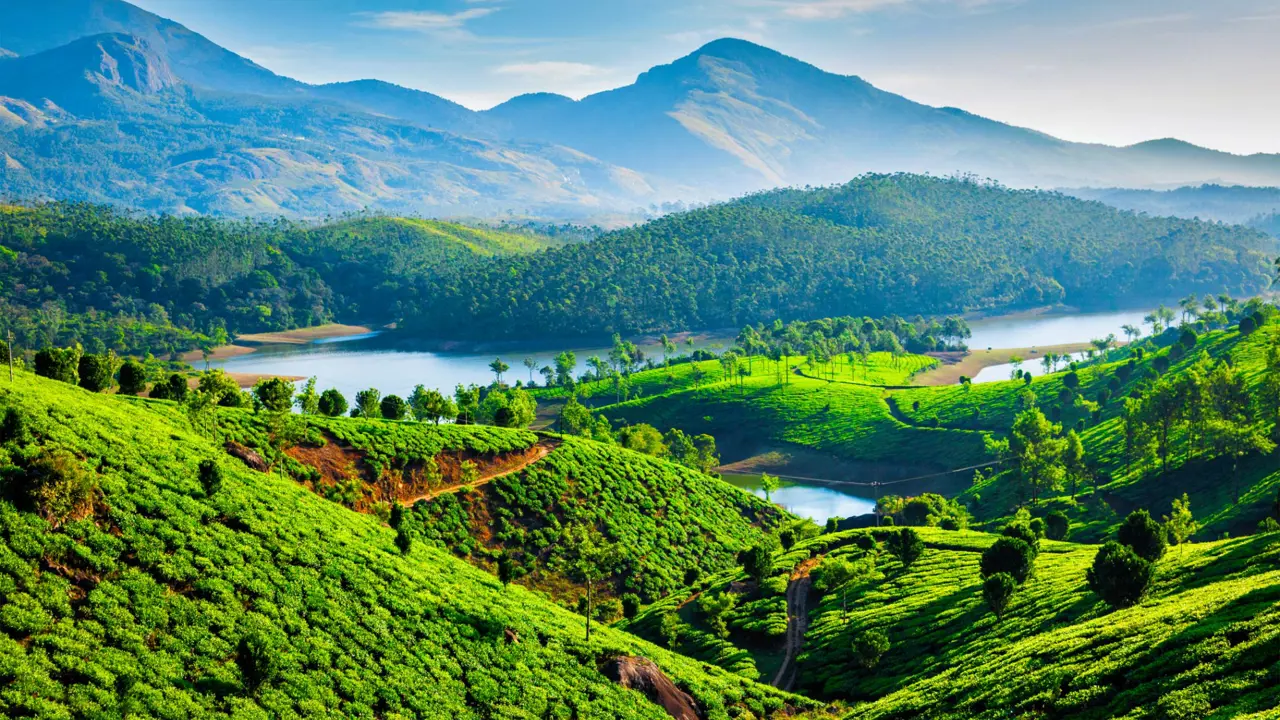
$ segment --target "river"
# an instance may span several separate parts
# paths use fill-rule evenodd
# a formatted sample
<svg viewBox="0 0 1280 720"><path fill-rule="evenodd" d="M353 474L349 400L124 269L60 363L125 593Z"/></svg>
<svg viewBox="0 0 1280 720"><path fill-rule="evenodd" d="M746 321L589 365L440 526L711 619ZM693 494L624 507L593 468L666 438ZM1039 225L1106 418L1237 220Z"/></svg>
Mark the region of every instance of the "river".
<svg viewBox="0 0 1280 720"><path fill-rule="evenodd" d="M772 494L771 500L797 516L811 519L821 525L830 517L843 518L869 514L874 511L875 503L873 499L858 495L852 487L833 484L811 483L788 480L780 480L781 487ZM724 474L724 479L731 484L747 490L760 497L765 497L758 475Z"/></svg>

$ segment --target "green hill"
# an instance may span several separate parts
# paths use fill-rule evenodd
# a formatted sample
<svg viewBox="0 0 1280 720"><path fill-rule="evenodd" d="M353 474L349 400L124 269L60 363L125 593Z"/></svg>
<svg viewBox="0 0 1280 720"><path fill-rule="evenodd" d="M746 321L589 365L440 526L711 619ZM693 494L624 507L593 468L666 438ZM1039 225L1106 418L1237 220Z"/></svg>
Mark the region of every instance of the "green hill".
<svg viewBox="0 0 1280 720"><path fill-rule="evenodd" d="M279 474L255 472L194 429L186 411L167 402L107 397L23 373L0 389L0 401L8 411L2 456L5 498L0 507L0 706L6 716L264 717L668 717L643 694L612 683L601 669L613 656L649 657L712 718L765 714L785 707L814 705L605 629L582 641L582 619L519 587L504 588L493 576L421 541L403 555L393 542L395 534L374 517L340 508ZM417 447L467 445L470 434L512 447L528 441L520 433L459 428L440 438L423 426ZM197 465L208 458L222 471L221 486L207 493ZM229 422L225 430L234 436L243 423Z"/></svg>
<svg viewBox="0 0 1280 720"><path fill-rule="evenodd" d="M1255 230L1189 220L1150 218L1052 193L1014 190L968 180L948 180L912 175L870 175L830 188L778 190L668 217L533 257L501 257L444 277L406 314L406 329L429 336L483 339L625 334L720 328L836 316L854 309L868 316L929 314L1039 306L1062 302L1094 309L1222 289L1251 295L1268 285L1274 240Z"/></svg>

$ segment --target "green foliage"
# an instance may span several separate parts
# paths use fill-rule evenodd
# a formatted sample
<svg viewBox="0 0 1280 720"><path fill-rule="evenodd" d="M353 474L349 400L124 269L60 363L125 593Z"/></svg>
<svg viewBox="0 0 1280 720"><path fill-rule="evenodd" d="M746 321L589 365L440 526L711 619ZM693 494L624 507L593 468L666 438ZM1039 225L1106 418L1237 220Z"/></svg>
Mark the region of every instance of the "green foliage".
<svg viewBox="0 0 1280 720"><path fill-rule="evenodd" d="M987 605L998 619L1002 619L1016 591L1018 582L1013 575L1003 572L997 572L986 577L982 587L983 598Z"/></svg>
<svg viewBox="0 0 1280 720"><path fill-rule="evenodd" d="M1163 555L1166 548L1165 530L1152 518L1146 510L1136 510L1128 515L1117 531L1117 540L1121 544L1129 547L1140 557L1149 562L1156 563Z"/></svg>
<svg viewBox="0 0 1280 720"><path fill-rule="evenodd" d="M1044 519L1046 531L1044 536L1049 539L1059 541L1066 540L1070 530L1070 521L1066 514L1060 510L1054 510L1047 514Z"/></svg>
<svg viewBox="0 0 1280 720"><path fill-rule="evenodd" d="M616 332L628 334L675 329L736 327L783 318L829 317L852 307L874 316L891 312L933 314L985 308L1089 302L1099 306L1200 289L1258 291L1269 282L1268 239L1262 233L1193 221L1139 216L1049 193L1014 191L975 182L906 175L868 175L834 188L779 190L680 214L537 255L499 258L460 270L439 282L437 295L423 298L406 320L406 328L445 337L559 337Z"/></svg>
<svg viewBox="0 0 1280 720"><path fill-rule="evenodd" d="M189 385L186 377L177 373L172 373L162 381L158 381L152 386L150 397L154 399L168 400L176 402L181 402L185 400L189 391ZM235 394L239 395L239 390L237 386Z"/></svg>
<svg viewBox="0 0 1280 720"><path fill-rule="evenodd" d="M890 642L886 633L882 629L873 628L861 632L853 638L852 647L855 662L864 669L873 669L878 665L881 658L890 648Z"/></svg>
<svg viewBox="0 0 1280 720"><path fill-rule="evenodd" d="M351 416L369 419L381 419L381 392L373 387L356 393L354 405L351 409Z"/></svg>
<svg viewBox="0 0 1280 720"><path fill-rule="evenodd" d="M306 415L314 415L320 412L320 396L316 390L316 377L311 377L305 383L301 391L299 391L294 403L301 414Z"/></svg>
<svg viewBox="0 0 1280 720"><path fill-rule="evenodd" d="M698 607L704 615L708 624L719 638L726 639L729 635L727 616L737 604L738 596L729 592L721 592L719 593L705 593L699 598Z"/></svg>
<svg viewBox="0 0 1280 720"><path fill-rule="evenodd" d="M434 389L429 390L419 383L414 389L409 399L410 408L414 418L420 422L432 422L438 425L441 420L452 420L458 416L458 410L453 400Z"/></svg>
<svg viewBox="0 0 1280 720"><path fill-rule="evenodd" d="M772 570L773 560L773 553L771 549L763 544L757 543L742 553L739 560L747 576L759 583L769 576Z"/></svg>
<svg viewBox="0 0 1280 720"><path fill-rule="evenodd" d="M910 528L904 528L889 535L886 545L890 553L894 555L904 567L909 569L924 552L924 544L918 533Z"/></svg>
<svg viewBox="0 0 1280 720"><path fill-rule="evenodd" d="M78 382L80 386L92 392L104 392L112 388L114 384L115 367L116 363L114 356L106 354L84 354L79 358L78 367Z"/></svg>
<svg viewBox="0 0 1280 720"><path fill-rule="evenodd" d="M260 380L254 387L252 392L256 406L273 413L281 413L290 411L293 406L294 387L292 383L281 378L272 377Z"/></svg>
<svg viewBox="0 0 1280 720"><path fill-rule="evenodd" d="M36 353L34 366L36 374L45 377L73 385L78 383L78 369L82 350L78 344L67 348L48 347Z"/></svg>
<svg viewBox="0 0 1280 720"><path fill-rule="evenodd" d="M344 396L336 389L331 388L324 391L319 395L318 408L320 413L329 417L336 417L345 415L348 409L348 403Z"/></svg>
<svg viewBox="0 0 1280 720"><path fill-rule="evenodd" d="M222 469L215 460L211 459L200 460L198 467L198 477L206 497L211 497L219 492L222 488L224 477L224 473Z"/></svg>
<svg viewBox="0 0 1280 720"><path fill-rule="evenodd" d="M121 366L119 372L119 393L125 395L138 395L147 391L147 373L144 365L133 359L126 359Z"/></svg>
<svg viewBox="0 0 1280 720"><path fill-rule="evenodd" d="M1154 575L1154 565L1127 546L1110 540L1098 551L1093 564L1089 569L1086 576L1090 589L1111 606L1121 608L1136 604L1146 595Z"/></svg>
<svg viewBox="0 0 1280 720"><path fill-rule="evenodd" d="M1031 573L1037 556L1029 544L1020 539L1012 537L1001 537L983 552L981 560L981 576L988 579L997 575L1004 575L1010 577L1018 584L1024 583Z"/></svg>
<svg viewBox="0 0 1280 720"><path fill-rule="evenodd" d="M379 406L379 416L384 419L396 421L404 419L408 413L408 405L404 399L394 394L389 394L381 399Z"/></svg>

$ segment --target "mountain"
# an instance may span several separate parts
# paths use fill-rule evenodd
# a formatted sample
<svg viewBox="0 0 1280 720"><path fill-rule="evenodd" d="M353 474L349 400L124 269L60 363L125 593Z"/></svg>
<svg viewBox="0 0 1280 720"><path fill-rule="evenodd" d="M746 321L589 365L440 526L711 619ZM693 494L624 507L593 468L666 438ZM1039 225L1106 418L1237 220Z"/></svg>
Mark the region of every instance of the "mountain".
<svg viewBox="0 0 1280 720"><path fill-rule="evenodd" d="M1095 200L1123 209L1159 216L1172 216L1210 220L1255 226L1266 218L1280 212L1280 188L1208 185L1161 191L1119 188L1080 188L1064 190L1067 194L1086 199Z"/></svg>
<svg viewBox="0 0 1280 720"><path fill-rule="evenodd" d="M776 186L835 184L866 172L904 172L991 177L1013 187L1170 187L1205 184L1280 185L1280 155L1237 156L1166 139L1120 148L1069 142L955 109L927 106L875 87L859 77L839 75L744 40L718 39L679 59L643 72L632 84L578 100L546 93L523 95L479 113L431 93L370 79L316 86L280 76L180 25L118 0L50 0L0 8L0 45L26 59L107 34L132 38L182 82L189 106L166 108L188 122L174 133L152 123L121 139L119 127L63 125L55 133L47 124L67 120L37 102L60 95L68 70L96 71L98 60L63 51L59 67L26 73L25 86L0 100L0 190L9 195L71 197L180 212L319 215L373 205L383 209L481 214L625 211L674 200L703 202ZM155 118L157 105L112 97L118 109L91 102L93 118L133 119L134 111ZM194 154L206 158L196 177L169 169ZM158 160L149 167L132 167L127 163L141 156ZM250 152L224 150L226 146L255 148Z"/></svg>
<svg viewBox="0 0 1280 720"><path fill-rule="evenodd" d="M605 235L589 243L555 248L534 256L512 256L483 260L463 271L441 274L430 288L423 287L401 326L425 337L508 339L636 334L732 327L845 314L910 316L1026 308L1062 303L1102 310L1200 292L1254 294L1269 286L1275 241L1259 231L1213 223L1145 217L1050 192L1011 190L1000 185L916 175L866 175L839 187L777 190L678 214Z"/></svg>

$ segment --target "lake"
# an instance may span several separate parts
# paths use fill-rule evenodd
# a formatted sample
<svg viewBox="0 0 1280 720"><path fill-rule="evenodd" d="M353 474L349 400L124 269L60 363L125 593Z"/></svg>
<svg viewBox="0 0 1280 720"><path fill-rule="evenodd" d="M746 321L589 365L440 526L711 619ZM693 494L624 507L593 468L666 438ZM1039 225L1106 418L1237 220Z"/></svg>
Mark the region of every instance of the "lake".
<svg viewBox="0 0 1280 720"><path fill-rule="evenodd" d="M511 346L501 351L454 352L416 349L410 343L384 334L371 333L366 335L327 339L299 345L263 345L252 353L209 363L210 367L235 372L316 377L318 389L336 388L350 401L358 391L373 387L384 393L407 397L418 383L451 395L457 384L487 385L495 379L488 365L498 356L511 367L504 378L511 383L518 379L528 382L531 372L522 364L525 357L535 358L537 368L553 364L555 355L569 348L577 354L578 374L587 371L586 360L594 354L606 359L610 347L570 343L553 347L532 345ZM693 345L678 341L676 354L686 354L698 349L719 350L732 344L732 337L713 333L693 335ZM651 337L634 340L646 356L660 363L662 356L661 345ZM535 369L532 377L541 385L542 378Z"/></svg>
<svg viewBox="0 0 1280 720"><path fill-rule="evenodd" d="M1129 310L1125 311L1098 313L1053 314L1036 316L994 318L970 322L972 336L967 342L970 348L1030 348L1092 341L1113 334L1121 341L1126 340L1122 327L1127 324L1148 330L1141 321L1150 310ZM973 377L974 384L1009 380L1014 370L1013 363L985 367ZM1047 373L1041 362L1043 356L1027 354L1020 368L1035 377ZM1084 359L1081 353L1073 356L1074 360Z"/></svg>
<svg viewBox="0 0 1280 720"><path fill-rule="evenodd" d="M804 482L782 479L780 489L772 493L772 501L798 516L808 518L822 526L830 517L843 518L869 514L876 508L874 499L856 494L866 489L843 485ZM760 475L723 474L723 478L732 485L745 489L762 498L766 496L760 486Z"/></svg>

